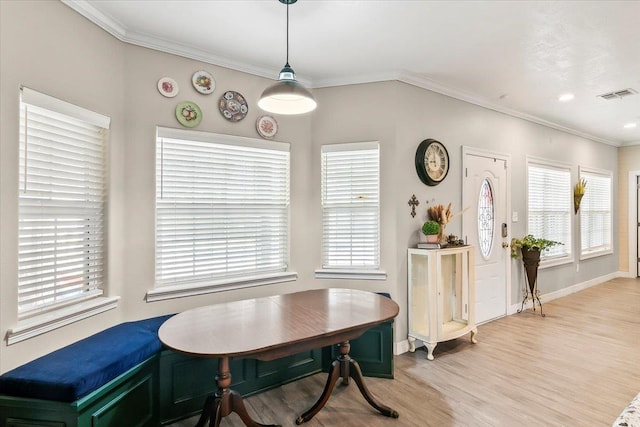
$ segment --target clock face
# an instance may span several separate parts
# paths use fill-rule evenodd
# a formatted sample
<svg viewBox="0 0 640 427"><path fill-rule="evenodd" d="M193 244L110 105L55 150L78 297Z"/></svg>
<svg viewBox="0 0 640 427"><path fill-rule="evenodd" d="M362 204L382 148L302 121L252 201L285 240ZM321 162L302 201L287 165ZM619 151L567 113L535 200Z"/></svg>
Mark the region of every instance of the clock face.
<svg viewBox="0 0 640 427"><path fill-rule="evenodd" d="M447 151L443 144L438 141L432 139L428 139L421 142L416 152L416 156L415 160L417 173L422 182L430 186L435 186L444 180L449 170L449 156Z"/></svg>

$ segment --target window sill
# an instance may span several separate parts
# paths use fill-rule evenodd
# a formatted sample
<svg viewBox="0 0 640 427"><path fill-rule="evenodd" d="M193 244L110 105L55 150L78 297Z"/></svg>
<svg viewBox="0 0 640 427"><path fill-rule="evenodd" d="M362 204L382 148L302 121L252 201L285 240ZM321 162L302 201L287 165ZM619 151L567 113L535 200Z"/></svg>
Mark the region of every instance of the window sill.
<svg viewBox="0 0 640 427"><path fill-rule="evenodd" d="M566 264L570 264L574 262L574 260L572 256L571 258L567 258L553 259L545 261L541 260L539 265L539 269L544 269L558 266Z"/></svg>
<svg viewBox="0 0 640 427"><path fill-rule="evenodd" d="M315 279L340 279L363 280L386 280L388 274L383 270L353 270L331 269L319 269L315 271Z"/></svg>
<svg viewBox="0 0 640 427"><path fill-rule="evenodd" d="M60 309L35 316L18 322L17 326L7 331L7 345L11 345L73 323L93 316L106 311L116 308L120 297L98 297Z"/></svg>
<svg viewBox="0 0 640 427"><path fill-rule="evenodd" d="M297 279L297 272L281 272L256 276L250 276L237 279L228 279L213 281L209 281L205 283L194 283L175 285L160 285L153 289L147 291L146 298L146 303L184 297L194 296L211 293L221 292L238 289L267 285L292 281Z"/></svg>
<svg viewBox="0 0 640 427"><path fill-rule="evenodd" d="M580 261L598 257L613 254L613 250L609 249L610 250L606 250L594 252L589 253L581 254L580 258Z"/></svg>

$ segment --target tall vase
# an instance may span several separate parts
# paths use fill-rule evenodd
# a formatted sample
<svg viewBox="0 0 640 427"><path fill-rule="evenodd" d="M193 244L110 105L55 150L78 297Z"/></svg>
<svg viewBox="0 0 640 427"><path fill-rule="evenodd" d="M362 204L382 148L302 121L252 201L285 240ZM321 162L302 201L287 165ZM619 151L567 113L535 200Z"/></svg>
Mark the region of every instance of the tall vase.
<svg viewBox="0 0 640 427"><path fill-rule="evenodd" d="M540 250L536 249L531 250L522 246L521 250L522 254L522 258L525 270L530 291L531 291L532 297L535 297L535 285L537 278L538 268L540 260Z"/></svg>
<svg viewBox="0 0 640 427"><path fill-rule="evenodd" d="M445 229L445 225L441 224L440 226L440 230L438 236L438 243L447 243L447 237Z"/></svg>
<svg viewBox="0 0 640 427"><path fill-rule="evenodd" d="M578 215L577 214L580 207L581 201L584 195L585 194L574 194L574 214Z"/></svg>

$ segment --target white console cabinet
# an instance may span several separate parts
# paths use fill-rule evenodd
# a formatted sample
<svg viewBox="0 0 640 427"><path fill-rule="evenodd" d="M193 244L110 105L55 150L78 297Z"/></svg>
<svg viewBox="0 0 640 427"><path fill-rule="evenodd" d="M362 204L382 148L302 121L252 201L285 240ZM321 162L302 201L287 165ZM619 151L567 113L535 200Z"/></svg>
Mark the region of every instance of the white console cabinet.
<svg viewBox="0 0 640 427"><path fill-rule="evenodd" d="M471 332L471 343L476 343L475 304L474 252L472 246L462 246L439 249L408 249L408 339L411 352L415 351L415 340L422 340L428 351L427 359L434 360L433 352L438 342L454 339Z"/></svg>

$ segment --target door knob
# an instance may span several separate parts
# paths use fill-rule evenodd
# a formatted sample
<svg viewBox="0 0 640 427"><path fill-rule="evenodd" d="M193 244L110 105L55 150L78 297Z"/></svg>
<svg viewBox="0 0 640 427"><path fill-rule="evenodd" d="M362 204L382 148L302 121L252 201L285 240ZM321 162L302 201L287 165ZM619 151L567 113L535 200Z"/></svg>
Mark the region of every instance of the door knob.
<svg viewBox="0 0 640 427"><path fill-rule="evenodd" d="M508 248L510 246L509 243L503 242L502 244L502 248Z"/></svg>

